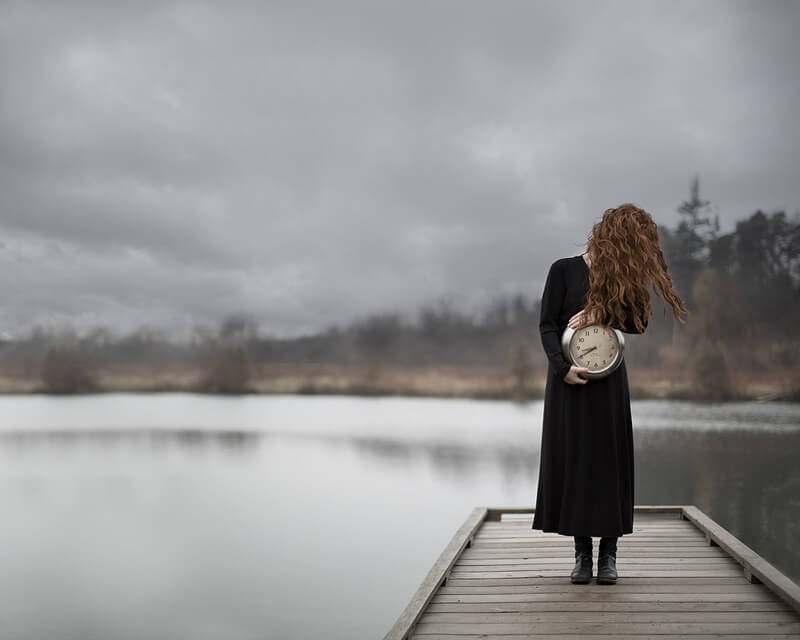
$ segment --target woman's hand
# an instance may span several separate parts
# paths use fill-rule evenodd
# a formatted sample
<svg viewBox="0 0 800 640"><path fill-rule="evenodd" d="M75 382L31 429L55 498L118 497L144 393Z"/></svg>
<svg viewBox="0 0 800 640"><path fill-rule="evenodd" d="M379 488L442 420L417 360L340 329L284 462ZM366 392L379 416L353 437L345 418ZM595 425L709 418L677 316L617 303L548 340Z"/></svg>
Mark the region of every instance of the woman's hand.
<svg viewBox="0 0 800 640"><path fill-rule="evenodd" d="M579 373L584 373L588 372L588 368L584 367L579 367L572 365L567 373L564 378L564 381L569 384L587 384L587 379L580 377Z"/></svg>
<svg viewBox="0 0 800 640"><path fill-rule="evenodd" d="M573 329L578 329L595 323L594 316L586 316L585 310L581 310L570 318L567 326Z"/></svg>

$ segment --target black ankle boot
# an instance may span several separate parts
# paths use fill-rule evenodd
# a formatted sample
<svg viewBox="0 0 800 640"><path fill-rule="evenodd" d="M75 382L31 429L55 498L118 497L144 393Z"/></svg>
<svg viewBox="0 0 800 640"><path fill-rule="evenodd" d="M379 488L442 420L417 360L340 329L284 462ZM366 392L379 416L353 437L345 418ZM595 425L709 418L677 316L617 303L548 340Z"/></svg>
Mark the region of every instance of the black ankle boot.
<svg viewBox="0 0 800 640"><path fill-rule="evenodd" d="M600 551L598 557L598 563L597 584L616 584L617 579L616 560L616 552Z"/></svg>
<svg viewBox="0 0 800 640"><path fill-rule="evenodd" d="M571 582L575 584L586 584L590 582L592 578L592 570L593 564L591 551L582 550L575 553L576 563L574 568L571 573Z"/></svg>

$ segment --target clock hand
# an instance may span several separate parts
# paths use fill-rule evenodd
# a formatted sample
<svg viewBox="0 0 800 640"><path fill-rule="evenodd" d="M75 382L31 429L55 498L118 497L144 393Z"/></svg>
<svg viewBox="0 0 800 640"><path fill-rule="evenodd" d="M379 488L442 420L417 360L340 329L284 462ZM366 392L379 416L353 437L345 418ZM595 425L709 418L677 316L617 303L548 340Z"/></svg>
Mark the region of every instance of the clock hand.
<svg viewBox="0 0 800 640"><path fill-rule="evenodd" d="M583 356L592 351L598 348L597 346L594 346L582 352L580 355Z"/></svg>

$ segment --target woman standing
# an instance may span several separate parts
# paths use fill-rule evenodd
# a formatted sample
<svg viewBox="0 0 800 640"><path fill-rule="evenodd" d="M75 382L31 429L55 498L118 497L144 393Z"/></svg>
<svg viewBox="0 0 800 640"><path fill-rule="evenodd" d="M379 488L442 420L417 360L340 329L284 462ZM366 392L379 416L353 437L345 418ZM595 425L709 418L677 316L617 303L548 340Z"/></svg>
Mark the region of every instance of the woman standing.
<svg viewBox="0 0 800 640"><path fill-rule="evenodd" d="M646 211L629 202L607 210L588 236L585 254L558 259L550 267L541 302L540 328L541 340L549 362L545 394L538 490L532 528L574 537L576 565L571 574L572 583L590 583L592 576L592 536L600 537L597 584L616 584L617 537L633 532L634 486L634 453L629 391L625 360L608 377L589 380L581 376L588 369L571 365L562 353L561 336L566 327L579 328L595 323L630 333L644 333L652 310L648 286L672 307L675 318L684 324L681 314L689 313L675 290L660 247L657 226Z"/></svg>

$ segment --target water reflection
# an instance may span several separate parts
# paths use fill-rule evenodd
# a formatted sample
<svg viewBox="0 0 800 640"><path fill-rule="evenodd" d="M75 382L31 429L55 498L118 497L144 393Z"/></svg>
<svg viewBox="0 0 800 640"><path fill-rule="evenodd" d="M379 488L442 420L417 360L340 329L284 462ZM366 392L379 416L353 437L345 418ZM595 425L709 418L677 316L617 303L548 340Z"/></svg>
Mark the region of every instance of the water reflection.
<svg viewBox="0 0 800 640"><path fill-rule="evenodd" d="M708 419L716 427L707 429L654 428L652 423L635 431L635 492L637 504L694 504L796 580L800 580L800 467L797 462L800 445L800 431L780 428L793 422L781 415L769 429L747 430L732 427L719 432L719 415ZM489 441L457 443L411 439L403 435L378 437L325 433L270 433L263 431L181 429L161 430L128 430L4 432L0 437L0 448L14 454L33 454L43 447L66 452L80 448L130 448L161 452L178 451L184 455L211 450L234 456L250 455L259 447L267 446L268 438L307 440L338 447L348 446L356 455L391 465L399 473L412 466L424 466L447 482L469 482L478 466L503 476L505 481L534 487L538 471L539 449L534 440L512 446L503 439L496 443ZM42 477L24 477L16 486L30 498L43 493L47 484ZM127 490L124 480L107 478L107 490L118 493ZM531 494L529 504L535 504L535 494Z"/></svg>
<svg viewBox="0 0 800 640"><path fill-rule="evenodd" d="M241 454L260 444L269 434L262 432L229 430L231 431L213 431L194 429L160 430L137 429L133 430L49 431L44 430L30 431L8 431L0 432L0 447L10 450L17 454L21 454L43 448L54 448L65 452L72 449L89 447L103 449L124 447L146 448L154 451L176 449L190 451L194 449L217 449L231 453Z"/></svg>
<svg viewBox="0 0 800 640"><path fill-rule="evenodd" d="M646 431L637 433L636 450L636 503L641 504L694 504L795 580L800 580L800 431L771 431L730 429L723 432L672 429L667 431Z"/></svg>
<svg viewBox="0 0 800 640"><path fill-rule="evenodd" d="M76 399L0 398L0 506L6 518L0 533L0 562L7 579L0 586L0 620L19 637L79 637L90 626L108 640L159 638L217 637L292 637L369 638L385 633L452 534L476 504L535 504L542 403L520 406L507 403L420 399L249 397L237 401L175 396L124 396ZM795 580L800 581L800 406L784 404L705 405L641 401L634 403L635 489L637 504L695 504ZM314 601L315 615L299 615Z"/></svg>

